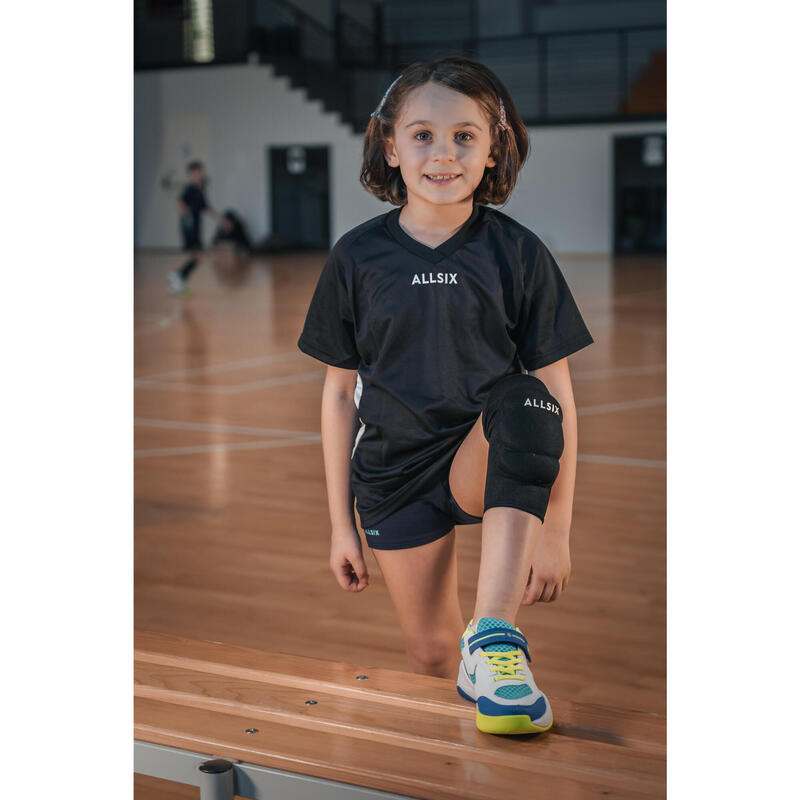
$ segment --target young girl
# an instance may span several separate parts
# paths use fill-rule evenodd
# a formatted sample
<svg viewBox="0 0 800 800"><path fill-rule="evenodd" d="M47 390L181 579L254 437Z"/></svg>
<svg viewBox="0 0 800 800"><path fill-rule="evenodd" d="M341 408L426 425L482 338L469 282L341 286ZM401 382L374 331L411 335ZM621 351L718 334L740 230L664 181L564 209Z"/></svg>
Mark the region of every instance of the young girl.
<svg viewBox="0 0 800 800"><path fill-rule="evenodd" d="M488 67L463 56L410 65L390 86L370 120L365 137L361 184L377 197L399 207L356 226L337 241L321 273L297 346L328 365L322 400L322 440L332 528L331 567L342 589L360 592L369 581L353 510L354 496L367 543L373 550L395 605L412 671L455 678L460 695L476 704L477 728L491 733L526 733L547 730L553 722L549 702L533 681L526 638L514 624L520 603L554 602L567 586L570 569L569 540L577 447L576 415L566 356L593 342L555 260L536 234L489 205L506 203L529 149L527 131L505 87ZM454 526L482 522L482 552L475 610L466 630L458 599Z"/></svg>

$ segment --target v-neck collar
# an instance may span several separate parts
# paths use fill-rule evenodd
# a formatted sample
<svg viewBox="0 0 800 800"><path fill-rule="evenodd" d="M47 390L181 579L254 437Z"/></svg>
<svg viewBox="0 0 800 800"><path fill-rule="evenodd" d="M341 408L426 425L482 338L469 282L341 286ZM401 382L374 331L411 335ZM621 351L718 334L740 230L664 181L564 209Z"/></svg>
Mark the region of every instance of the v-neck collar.
<svg viewBox="0 0 800 800"><path fill-rule="evenodd" d="M386 219L387 226L392 236L404 247L413 253L430 262L437 263L457 250L468 238L481 219L483 206L475 203L471 215L459 229L447 240L435 248L430 247L417 240L404 231L399 222L399 217L403 207L387 212Z"/></svg>

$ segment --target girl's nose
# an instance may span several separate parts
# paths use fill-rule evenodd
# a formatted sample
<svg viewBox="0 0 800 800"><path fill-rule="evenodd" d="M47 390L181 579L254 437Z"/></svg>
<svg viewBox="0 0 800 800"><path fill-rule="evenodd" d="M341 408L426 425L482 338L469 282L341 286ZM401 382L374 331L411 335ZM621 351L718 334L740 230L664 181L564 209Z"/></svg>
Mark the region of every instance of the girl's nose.
<svg viewBox="0 0 800 800"><path fill-rule="evenodd" d="M455 143L449 140L442 140L434 146L434 153L433 155L434 161L454 161L456 152Z"/></svg>

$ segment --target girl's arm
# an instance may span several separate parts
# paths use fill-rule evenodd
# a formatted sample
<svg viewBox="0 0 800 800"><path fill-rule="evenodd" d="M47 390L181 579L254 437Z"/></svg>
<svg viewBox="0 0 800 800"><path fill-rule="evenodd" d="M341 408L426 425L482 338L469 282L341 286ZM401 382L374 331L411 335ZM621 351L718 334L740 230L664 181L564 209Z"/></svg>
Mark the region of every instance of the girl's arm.
<svg viewBox="0 0 800 800"><path fill-rule="evenodd" d="M322 397L321 420L322 445L331 525L331 549L330 566L340 586L347 591L361 591L368 585L369 575L362 553L361 542L356 525L353 503L354 499L350 484L350 467L351 452L358 423L357 409L353 400L357 371L328 366Z"/></svg>
<svg viewBox="0 0 800 800"><path fill-rule="evenodd" d="M522 602L527 605L541 600L547 602L555 601L567 585L571 568L569 552L569 539L575 483L577 454L577 417L567 357L554 363L533 371L533 375L542 381L561 406L564 446L558 475L552 489L539 540L536 545L533 564L528 585Z"/></svg>

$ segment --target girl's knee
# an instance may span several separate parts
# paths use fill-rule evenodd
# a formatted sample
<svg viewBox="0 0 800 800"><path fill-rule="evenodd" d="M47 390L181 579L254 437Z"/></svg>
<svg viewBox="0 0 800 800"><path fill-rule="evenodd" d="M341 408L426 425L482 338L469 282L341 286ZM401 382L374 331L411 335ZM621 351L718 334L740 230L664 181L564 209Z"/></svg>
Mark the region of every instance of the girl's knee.
<svg viewBox="0 0 800 800"><path fill-rule="evenodd" d="M452 631L443 631L438 633L411 636L406 639L406 648L411 671L418 673L443 677L451 677L460 657L459 640L460 633L454 635Z"/></svg>

